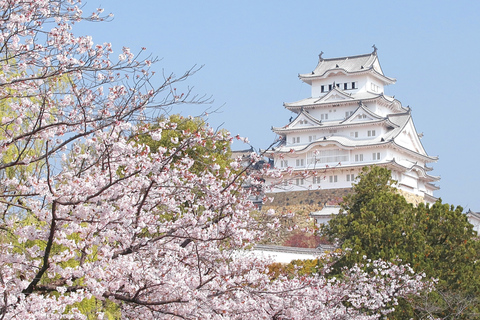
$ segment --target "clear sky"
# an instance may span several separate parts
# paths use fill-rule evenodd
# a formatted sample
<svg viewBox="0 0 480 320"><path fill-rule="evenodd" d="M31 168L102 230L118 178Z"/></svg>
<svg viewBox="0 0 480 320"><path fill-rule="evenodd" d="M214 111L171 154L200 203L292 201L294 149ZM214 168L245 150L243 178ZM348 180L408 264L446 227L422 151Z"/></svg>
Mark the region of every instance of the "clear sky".
<svg viewBox="0 0 480 320"><path fill-rule="evenodd" d="M422 142L429 155L439 156L439 161L430 165L434 168L433 175L441 176L435 196L442 198L444 202L463 206L465 210L480 211L480 150L479 146L480 92L480 1L461 0L411 1L315 1L311 0L283 1L258 0L230 1L89 0L84 10L87 14L95 7L101 7L116 17L109 23L79 23L74 33L92 35L95 43L111 42L117 53L124 45L136 52L142 47L146 47L148 53L163 59L154 68L159 72L180 74L195 65L204 65L198 73L182 85L194 87L194 93L212 95L215 103L207 106L181 107L172 112L199 115L207 108L220 109L210 115L208 120L213 127L221 125L235 135L247 136L255 148L265 148L276 138L269 128L287 124L291 114L283 108L283 103L296 101L310 96L310 87L299 80L297 74L311 72L315 67L321 50L326 58L371 53L373 43L377 46L380 63L386 76L397 78L397 83L386 88L386 94L393 95L405 106L410 106L417 131L424 134ZM234 143L234 149L244 149L248 147Z"/></svg>

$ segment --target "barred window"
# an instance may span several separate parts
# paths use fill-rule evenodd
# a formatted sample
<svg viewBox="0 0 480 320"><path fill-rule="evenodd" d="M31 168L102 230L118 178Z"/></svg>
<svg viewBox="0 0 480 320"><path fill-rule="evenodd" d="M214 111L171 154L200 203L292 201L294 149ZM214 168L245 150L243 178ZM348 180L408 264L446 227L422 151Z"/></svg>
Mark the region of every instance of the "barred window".
<svg viewBox="0 0 480 320"><path fill-rule="evenodd" d="M315 151L311 151L307 153L307 164L310 165L318 164L331 163L345 162L349 160L348 151L344 150L317 150Z"/></svg>

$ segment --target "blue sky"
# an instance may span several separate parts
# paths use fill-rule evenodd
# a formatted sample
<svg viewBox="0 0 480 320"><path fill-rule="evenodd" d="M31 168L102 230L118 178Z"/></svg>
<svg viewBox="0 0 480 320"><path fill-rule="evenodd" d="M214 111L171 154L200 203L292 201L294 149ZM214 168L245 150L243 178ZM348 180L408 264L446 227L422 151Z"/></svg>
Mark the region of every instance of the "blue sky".
<svg viewBox="0 0 480 320"><path fill-rule="evenodd" d="M124 45L136 52L142 47L147 47L147 52L162 59L154 68L159 72L180 74L195 65L203 65L202 69L182 85L194 87L194 93L212 95L215 103L207 106L180 107L172 112L196 115L201 114L205 108L220 109L210 115L208 120L213 127L221 126L236 134L248 137L255 148L266 148L276 137L270 130L271 126L286 125L291 114L283 108L283 103L296 101L310 96L310 88L298 79L297 74L311 72L316 67L319 52L324 51L324 58L370 53L375 43L384 74L397 79L397 83L386 88L386 93L395 96L405 106L410 105L417 131L425 133L422 142L429 155L439 156L439 161L433 164L433 174L441 176L438 185L442 188L434 194L445 202L480 212L480 199L478 185L480 178L479 118L480 104L478 93L480 89L480 18L480 1L454 1L322 1L227 1L89 0L84 9L86 14L100 6L116 17L109 23L82 23L76 26L75 34L92 34L95 43L111 42L117 53ZM241 149L246 146L234 144L234 148Z"/></svg>

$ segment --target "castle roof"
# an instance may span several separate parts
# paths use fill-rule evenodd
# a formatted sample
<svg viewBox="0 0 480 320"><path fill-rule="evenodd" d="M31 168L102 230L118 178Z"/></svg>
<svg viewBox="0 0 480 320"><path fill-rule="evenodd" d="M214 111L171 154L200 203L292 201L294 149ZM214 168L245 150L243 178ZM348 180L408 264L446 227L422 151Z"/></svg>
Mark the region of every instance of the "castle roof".
<svg viewBox="0 0 480 320"><path fill-rule="evenodd" d="M360 140L338 135L325 135L310 143L301 145L282 146L275 148L272 152L288 153L292 151L299 152L305 152L317 145L333 144L346 149L350 149L380 146L390 144L392 147L407 153L426 162L433 162L439 159L435 157L428 156L421 143L415 131L410 112L399 114L392 114L383 119L363 122L366 124L379 121L385 123L385 125L390 126L391 130L380 136L370 139L366 139ZM288 126L283 128L271 128L278 134L284 134L289 131L294 130L305 130L336 127L346 125L336 121L330 121L321 126L317 126L289 129ZM407 131L411 134L411 138L414 142L415 151L404 145L401 140L397 139L403 131Z"/></svg>
<svg viewBox="0 0 480 320"><path fill-rule="evenodd" d="M396 79L385 76L378 60L375 45L372 53L368 54L326 59L322 58L323 51L319 56L319 61L313 72L309 74L299 74L300 79L305 82L311 84L312 80L318 78L324 78L332 72L341 72L345 74L351 74L368 72L372 72L379 78L383 80L385 84L391 84L396 82Z"/></svg>
<svg viewBox="0 0 480 320"><path fill-rule="evenodd" d="M291 122L287 125L283 127L272 127L272 131L280 135L284 135L287 133L297 132L316 131L320 129L333 129L351 127L368 126L373 124L378 125L382 125L389 128L393 128L399 126L394 122L390 121L388 117L384 118L380 118L377 116L371 120L367 120L359 122L354 122L353 120L358 113L354 113L346 119L342 120L337 120L321 122L321 121L314 118L308 113L302 112ZM297 122L301 115L309 115L309 118L312 118L316 120L312 125L308 126L296 126Z"/></svg>
<svg viewBox="0 0 480 320"><path fill-rule="evenodd" d="M383 100L387 105L391 105L393 110L396 112L404 112L408 110L408 108L402 106L400 102L393 97L383 94L384 93L377 94L366 91L359 92L352 94L345 94L343 90L335 88L328 93L320 97L308 98L289 103L284 103L285 108L293 112L297 112L301 109L312 109L321 106L326 106L333 103L338 104L352 104L357 103L360 101L365 102L375 100ZM338 94L333 94L338 92Z"/></svg>

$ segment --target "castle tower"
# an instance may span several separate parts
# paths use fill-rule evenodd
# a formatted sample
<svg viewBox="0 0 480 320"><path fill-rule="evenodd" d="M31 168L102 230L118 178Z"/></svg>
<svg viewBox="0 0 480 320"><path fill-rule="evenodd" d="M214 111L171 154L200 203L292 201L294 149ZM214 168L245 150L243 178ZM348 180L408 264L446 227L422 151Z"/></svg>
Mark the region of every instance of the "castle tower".
<svg viewBox="0 0 480 320"><path fill-rule="evenodd" d="M294 191L317 189L349 188L356 177L364 166L375 165L385 166L392 171L392 178L398 182L397 188L423 202L431 203L435 201L433 191L439 188L432 183L440 179L427 173L432 170L427 164L436 161L437 157L430 157L423 147L411 116L411 110L393 97L384 94L384 86L396 83L395 79L384 75L377 56L377 49L373 45L374 51L369 54L338 58L324 59L320 53L318 64L312 73L299 75L300 80L311 86L311 97L295 102L283 104L286 108L294 113L287 126L271 128L280 138L280 143L268 153L277 169L283 169L283 182L279 184L272 180L268 181L274 185L272 192Z"/></svg>

